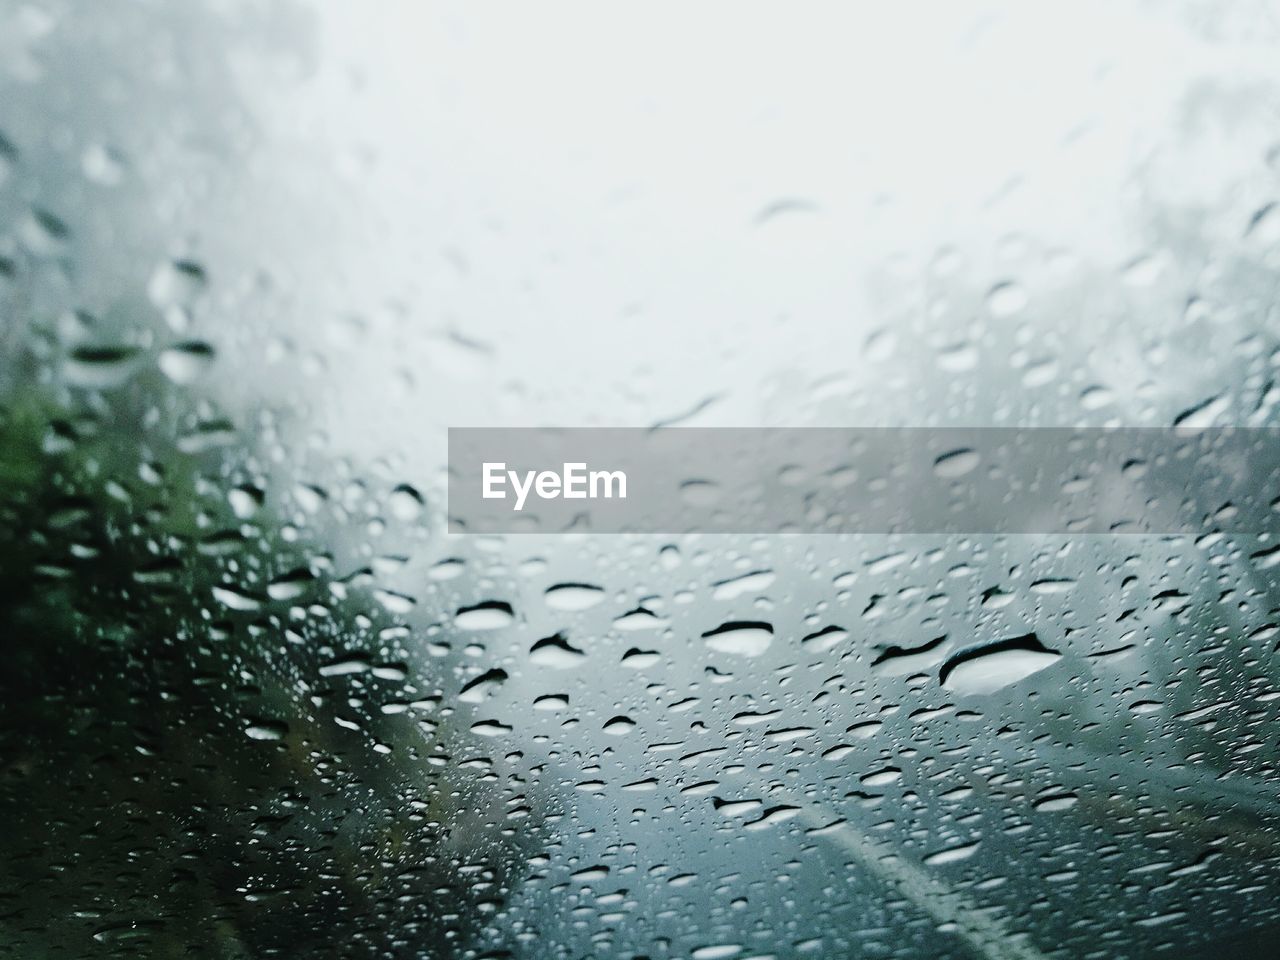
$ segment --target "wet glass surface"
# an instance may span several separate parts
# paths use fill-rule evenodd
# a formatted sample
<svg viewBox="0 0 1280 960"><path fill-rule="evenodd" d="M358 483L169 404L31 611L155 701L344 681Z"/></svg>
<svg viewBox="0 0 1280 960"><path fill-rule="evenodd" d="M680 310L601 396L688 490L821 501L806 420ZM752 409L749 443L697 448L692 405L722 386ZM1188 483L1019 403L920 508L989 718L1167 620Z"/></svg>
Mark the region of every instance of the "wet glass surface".
<svg viewBox="0 0 1280 960"><path fill-rule="evenodd" d="M21 957L653 957L1131 958L1272 957L1280 936L1280 625L1275 543L1242 531L1160 535L452 535L446 532L445 429L451 426L1276 426L1280 340L1275 281L1280 260L1280 21L1275 4L935 5L922 13L874 8L502 9L411 4L0 2L0 949Z"/></svg>

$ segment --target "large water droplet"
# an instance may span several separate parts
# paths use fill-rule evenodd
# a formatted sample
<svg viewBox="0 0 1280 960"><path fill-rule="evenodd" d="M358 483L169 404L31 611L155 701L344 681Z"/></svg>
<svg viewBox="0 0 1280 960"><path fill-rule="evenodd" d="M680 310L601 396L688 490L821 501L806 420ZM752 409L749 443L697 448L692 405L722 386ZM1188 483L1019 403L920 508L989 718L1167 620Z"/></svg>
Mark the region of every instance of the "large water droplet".
<svg viewBox="0 0 1280 960"><path fill-rule="evenodd" d="M587 657L582 650L573 647L561 635L557 634L537 641L530 650L530 661L536 665L564 669L576 666Z"/></svg>
<svg viewBox="0 0 1280 960"><path fill-rule="evenodd" d="M200 341L186 341L165 349L159 356L157 363L161 371L173 382L183 385L192 383L205 374L215 361L216 354L213 348L207 343Z"/></svg>
<svg viewBox="0 0 1280 960"><path fill-rule="evenodd" d="M1018 682L1056 662L1062 655L1043 646L1033 632L980 647L968 649L954 655L944 664L940 672L940 680L944 688L960 694L988 694Z"/></svg>
<svg viewBox="0 0 1280 960"><path fill-rule="evenodd" d="M596 606L604 599L604 591L601 587L580 583L561 583L548 588L545 593L547 606L558 611L571 612L581 611Z"/></svg>
<svg viewBox="0 0 1280 960"><path fill-rule="evenodd" d="M939 456L934 462L934 471L937 476L944 479L953 479L966 475L974 470L979 464L981 459L979 454L975 451L970 449L959 449Z"/></svg>
<svg viewBox="0 0 1280 960"><path fill-rule="evenodd" d="M455 624L460 629L472 631L483 631L499 629L507 626L515 620L512 608L508 603L500 601L486 601L472 606L460 608L455 615Z"/></svg>
<svg viewBox="0 0 1280 960"><path fill-rule="evenodd" d="M749 657L759 656L770 646L773 635L773 628L769 623L748 621L733 621L724 624L702 635L704 641L709 649L726 654Z"/></svg>

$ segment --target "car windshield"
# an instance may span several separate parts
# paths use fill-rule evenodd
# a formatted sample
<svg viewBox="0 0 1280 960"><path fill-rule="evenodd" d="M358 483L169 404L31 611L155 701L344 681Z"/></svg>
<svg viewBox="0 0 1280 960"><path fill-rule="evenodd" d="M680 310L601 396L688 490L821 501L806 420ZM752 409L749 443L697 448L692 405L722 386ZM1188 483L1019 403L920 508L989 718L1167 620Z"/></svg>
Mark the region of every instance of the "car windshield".
<svg viewBox="0 0 1280 960"><path fill-rule="evenodd" d="M1280 589L1275 522L1280 459L1248 443L1280 424L1280 9L1270 3L951 4L448 5L281 0L0 0L0 914L0 954L32 958L839 958L1031 960L1280 956ZM1046 480L1051 465L1084 463L1138 429L1149 453L1116 459L1137 500L1114 508L1100 466ZM677 481L668 498L647 502L642 476L574 453L575 428L643 468L651 451ZM542 480L492 443L525 443L530 427L567 451ZM926 468L875 473L876 443L918 443ZM769 463L768 490L713 481L715 468ZM859 455L808 468L801 445L835 436ZM1098 513L1047 517L1037 505L1058 496L1093 496ZM1218 480L1180 471L1186 438L1197 438ZM864 484L898 511L853 523ZM1129 528L1129 508L1184 520ZM465 470L472 439L493 498Z"/></svg>

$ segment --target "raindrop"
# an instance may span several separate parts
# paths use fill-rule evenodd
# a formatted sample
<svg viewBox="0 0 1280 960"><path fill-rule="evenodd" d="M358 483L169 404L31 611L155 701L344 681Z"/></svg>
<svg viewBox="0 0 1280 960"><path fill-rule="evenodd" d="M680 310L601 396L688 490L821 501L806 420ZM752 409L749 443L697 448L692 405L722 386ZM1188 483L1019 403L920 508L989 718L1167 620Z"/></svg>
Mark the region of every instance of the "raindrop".
<svg viewBox="0 0 1280 960"><path fill-rule="evenodd" d="M1012 282L1006 282L994 286L987 295L987 307L992 315L998 317L1008 317L1020 312L1024 309L1028 301L1027 294L1021 286Z"/></svg>
<svg viewBox="0 0 1280 960"><path fill-rule="evenodd" d="M631 669L646 669L657 664L661 658L658 651L630 648L624 654L621 660L622 665Z"/></svg>
<svg viewBox="0 0 1280 960"><path fill-rule="evenodd" d="M265 498L264 493L259 487L245 484L231 488L227 494L227 500L233 512L238 519L244 520L253 517L262 506Z"/></svg>
<svg viewBox="0 0 1280 960"><path fill-rule="evenodd" d="M1043 646L1033 632L980 647L967 649L952 656L941 668L940 681L945 689L962 694L988 694L1018 682L1056 662L1062 655Z"/></svg>
<svg viewBox="0 0 1280 960"><path fill-rule="evenodd" d="M981 459L979 454L974 450L965 448L949 452L938 457L933 464L934 473L940 478L945 479L952 479L961 477L973 471L979 464Z"/></svg>
<svg viewBox="0 0 1280 960"><path fill-rule="evenodd" d="M913 674L930 668L941 662L945 655L947 647L947 636L942 636L910 649L891 645L870 664L872 673L880 675L899 676Z"/></svg>
<svg viewBox="0 0 1280 960"><path fill-rule="evenodd" d="M860 781L863 785L871 787L881 787L895 783L901 779L902 771L896 767L887 767L861 776Z"/></svg>
<svg viewBox="0 0 1280 960"><path fill-rule="evenodd" d="M245 727L245 735L251 739L262 741L280 741L288 734L288 727L285 723L278 721L270 721L260 720L252 723Z"/></svg>
<svg viewBox="0 0 1280 960"><path fill-rule="evenodd" d="M210 589L214 599L229 609L245 612L258 611L261 607L261 600L253 595L236 588L221 586L215 586Z"/></svg>
<svg viewBox="0 0 1280 960"><path fill-rule="evenodd" d="M604 733L615 736L625 735L631 732L636 726L635 722L629 718L624 716L615 716L606 722L602 729Z"/></svg>
<svg viewBox="0 0 1280 960"><path fill-rule="evenodd" d="M643 630L656 629L667 625L668 621L654 613L642 607L638 607L614 620L614 625L617 629L629 632Z"/></svg>
<svg viewBox="0 0 1280 960"><path fill-rule="evenodd" d="M846 640L849 635L847 631L837 626L828 626L801 639L800 644L803 650L813 653L824 652L833 648Z"/></svg>
<svg viewBox="0 0 1280 960"><path fill-rule="evenodd" d="M425 503L424 499L420 492L412 486L407 484L400 484L391 491L388 497L388 504L391 514L396 520L407 523L417 520L422 513Z"/></svg>
<svg viewBox="0 0 1280 960"><path fill-rule="evenodd" d="M453 579L464 572L466 565L462 559L456 558L446 558L436 563L427 571L427 575L430 579L438 581L445 581Z"/></svg>
<svg viewBox="0 0 1280 960"><path fill-rule="evenodd" d="M513 727L495 720L486 720L473 723L470 729L474 733L480 736L491 737L502 736L513 732Z"/></svg>
<svg viewBox="0 0 1280 960"><path fill-rule="evenodd" d="M500 688L508 680L508 674L503 669L492 669L467 683L458 695L458 700L465 703L477 704L483 702Z"/></svg>
<svg viewBox="0 0 1280 960"><path fill-rule="evenodd" d="M772 570L759 570L713 584L712 596L715 601L732 600L744 595L765 590L775 581L776 577Z"/></svg>
<svg viewBox="0 0 1280 960"><path fill-rule="evenodd" d="M111 146L95 142L87 147L81 157L81 170L87 179L101 186L113 187L118 185L123 179L126 168L126 161L122 154Z"/></svg>
<svg viewBox="0 0 1280 960"><path fill-rule="evenodd" d="M587 656L584 652L570 645L559 633L536 642L530 649L530 661L536 665L562 669L570 668L578 665Z"/></svg>
<svg viewBox="0 0 1280 960"><path fill-rule="evenodd" d="M565 612L575 612L585 610L595 606L604 599L604 591L601 587L580 583L561 583L549 587L545 592L545 598L548 608Z"/></svg>
<svg viewBox="0 0 1280 960"><path fill-rule="evenodd" d="M923 862L930 866L940 866L969 859L979 848L980 842L973 843L951 847L930 854L924 857Z"/></svg>
<svg viewBox="0 0 1280 960"><path fill-rule="evenodd" d="M1069 809L1077 803L1076 794L1066 793L1045 796L1035 801L1033 807L1038 812L1057 812Z"/></svg>
<svg viewBox="0 0 1280 960"><path fill-rule="evenodd" d="M202 341L186 341L163 350L159 356L157 363L161 371L173 382L182 385L190 384L205 374L213 364L216 357L215 351L209 344Z"/></svg>
<svg viewBox="0 0 1280 960"><path fill-rule="evenodd" d="M977 367L979 359L979 353L975 346L967 342L962 342L945 347L939 352L937 360L938 366L944 371L957 373L970 371Z"/></svg>
<svg viewBox="0 0 1280 960"><path fill-rule="evenodd" d="M760 656L770 646L773 635L773 628L769 623L749 621L731 621L701 635L709 649L726 654L748 657Z"/></svg>
<svg viewBox="0 0 1280 960"><path fill-rule="evenodd" d="M199 264L187 258L164 262L154 270L148 285L148 295L155 306L162 309L174 307L187 308L203 292L207 283L206 270Z"/></svg>
<svg viewBox="0 0 1280 960"><path fill-rule="evenodd" d="M374 598L390 613L401 615L408 614L416 604L415 598L398 592L384 589L377 589L373 591Z"/></svg>
<svg viewBox="0 0 1280 960"><path fill-rule="evenodd" d="M1211 426L1230 406L1230 397L1227 393L1211 397L1184 411L1175 417L1173 424L1181 435L1189 435Z"/></svg>
<svg viewBox="0 0 1280 960"><path fill-rule="evenodd" d="M279 601L286 601L295 599L301 596L314 584L315 576L307 568L298 568L275 579L267 587L267 594L271 599Z"/></svg>
<svg viewBox="0 0 1280 960"><path fill-rule="evenodd" d="M139 351L133 347L78 347L68 355L63 364L63 374L68 383L78 387L103 390L120 387L128 381L138 369Z"/></svg>
<svg viewBox="0 0 1280 960"><path fill-rule="evenodd" d="M508 603L501 601L486 601L475 605L459 608L455 615L454 622L459 629L471 631L486 631L498 629L508 626L514 621L513 609Z"/></svg>
<svg viewBox="0 0 1280 960"><path fill-rule="evenodd" d="M695 948L691 952L691 960L730 960L739 956L743 948L737 944L714 944Z"/></svg>
<svg viewBox="0 0 1280 960"><path fill-rule="evenodd" d="M1031 592L1044 595L1056 595L1069 593L1075 586L1075 580L1067 578L1047 578L1035 581L1029 587Z"/></svg>
<svg viewBox="0 0 1280 960"><path fill-rule="evenodd" d="M363 656L351 656L338 659L320 666L318 672L322 677L343 676L364 673L369 671L371 667L369 660Z"/></svg>
<svg viewBox="0 0 1280 960"><path fill-rule="evenodd" d="M19 226L18 234L25 248L35 256L55 256L64 250L70 238L70 230L62 220L47 211L37 209L31 211Z"/></svg>

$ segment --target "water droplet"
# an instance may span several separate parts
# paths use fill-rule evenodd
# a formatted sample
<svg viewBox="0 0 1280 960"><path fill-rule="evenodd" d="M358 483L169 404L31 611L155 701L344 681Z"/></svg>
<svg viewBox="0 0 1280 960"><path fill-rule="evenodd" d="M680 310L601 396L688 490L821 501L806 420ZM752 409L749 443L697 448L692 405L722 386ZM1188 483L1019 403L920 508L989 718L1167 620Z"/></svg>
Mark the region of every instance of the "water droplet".
<svg viewBox="0 0 1280 960"><path fill-rule="evenodd" d="M933 468L936 475L943 479L952 479L964 476L976 469L982 459L976 451L967 448L952 451L940 456L935 460Z"/></svg>
<svg viewBox="0 0 1280 960"><path fill-rule="evenodd" d="M737 944L726 944L704 945L691 950L691 960L730 960L741 955L742 947Z"/></svg>
<svg viewBox="0 0 1280 960"><path fill-rule="evenodd" d="M371 667L370 661L365 656L351 656L341 658L320 666L318 672L322 677L344 676L365 673L369 671Z"/></svg>
<svg viewBox="0 0 1280 960"><path fill-rule="evenodd" d="M942 636L910 649L897 646L890 646L874 660L871 666L872 673L877 675L898 676L908 675L926 670L940 663L945 656L948 645L946 636Z"/></svg>
<svg viewBox="0 0 1280 960"><path fill-rule="evenodd" d="M474 733L480 736L491 737L502 736L513 732L514 727L495 720L486 720L473 723L470 729Z"/></svg>
<svg viewBox="0 0 1280 960"><path fill-rule="evenodd" d="M227 495L228 502L233 512L238 519L248 519L254 516L261 507L265 498L264 492L258 487L246 484L231 488Z"/></svg>
<svg viewBox="0 0 1280 960"><path fill-rule="evenodd" d="M427 575L431 580L442 581L451 580L463 573L466 566L465 561L458 558L445 558L434 565L427 571Z"/></svg>
<svg viewBox="0 0 1280 960"><path fill-rule="evenodd" d="M44 210L35 209L19 224L18 235L25 248L35 256L56 256L65 249L70 239L70 230L60 218Z"/></svg>
<svg viewBox="0 0 1280 960"><path fill-rule="evenodd" d="M252 723L245 727L245 735L251 739L262 741L278 741L284 738L288 732L288 725L280 721L260 720Z"/></svg>
<svg viewBox="0 0 1280 960"><path fill-rule="evenodd" d="M721 495L721 490L719 485L711 481L698 479L694 479L680 483L679 492L681 500L690 507L701 509L712 507L718 503Z"/></svg>
<svg viewBox="0 0 1280 960"><path fill-rule="evenodd" d="M147 290L152 303L161 310L174 307L189 308L207 286L207 278L204 268L197 262L187 259L179 259L164 262L153 271Z"/></svg>
<svg viewBox="0 0 1280 960"><path fill-rule="evenodd" d="M1008 317L1020 312L1024 309L1028 301L1027 292L1019 285L1012 282L1006 282L994 286L987 295L987 307L992 315L998 317Z"/></svg>
<svg viewBox="0 0 1280 960"><path fill-rule="evenodd" d="M880 770L869 773L860 777L860 781L863 785L871 787L882 787L898 782L902 776L901 768L894 767L887 767Z"/></svg>
<svg viewBox="0 0 1280 960"><path fill-rule="evenodd" d="M419 518L425 506L424 498L418 490L409 484L400 484L391 491L388 497L388 504L391 514L396 520L407 523L413 522Z"/></svg>
<svg viewBox="0 0 1280 960"><path fill-rule="evenodd" d="M1056 662L1062 655L1043 646L1034 633L959 652L950 658L941 668L940 681L945 689L962 694L989 694L1016 683Z"/></svg>
<svg viewBox="0 0 1280 960"><path fill-rule="evenodd" d="M286 601L295 599L301 596L311 588L315 581L315 576L311 571L305 568L298 568L273 580L267 585L267 594L271 599L279 601Z"/></svg>
<svg viewBox="0 0 1280 960"><path fill-rule="evenodd" d="M416 604L416 598L394 591L383 589L377 589L373 591L374 598L387 610L393 614L404 615L409 613Z"/></svg>
<svg viewBox="0 0 1280 960"><path fill-rule="evenodd" d="M967 844L955 846L932 853L922 858L925 864L931 866L939 866L970 859L979 848L980 841Z"/></svg>
<svg viewBox="0 0 1280 960"><path fill-rule="evenodd" d="M509 625L515 620L512 608L508 603L500 601L486 601L475 605L458 609L455 615L454 622L459 629L471 631L486 631L500 629Z"/></svg>
<svg viewBox="0 0 1280 960"><path fill-rule="evenodd" d="M656 629L667 625L668 621L648 610L643 608L637 608L626 613L614 620L614 625L617 629L629 632L643 630Z"/></svg>
<svg viewBox="0 0 1280 960"><path fill-rule="evenodd" d="M585 652L571 646L560 633L537 641L530 650L530 661L536 665L562 669L574 667L586 658Z"/></svg>
<svg viewBox="0 0 1280 960"><path fill-rule="evenodd" d="M1114 398L1112 391L1100 385L1094 385L1084 389L1080 395L1081 407L1086 410L1097 410L1112 403Z"/></svg>
<svg viewBox="0 0 1280 960"><path fill-rule="evenodd" d="M597 586L579 583L561 583L549 587L545 592L545 598L548 608L564 612L575 612L585 610L595 606L603 600L605 595L603 589Z"/></svg>
<svg viewBox="0 0 1280 960"><path fill-rule="evenodd" d="M139 352L135 347L77 347L67 356L62 366L63 376L69 384L83 388L105 390L119 387L126 383L139 369Z"/></svg>
<svg viewBox="0 0 1280 960"><path fill-rule="evenodd" d="M1031 592L1044 595L1057 595L1069 593L1076 585L1075 580L1067 578L1045 578L1033 582L1029 588Z"/></svg>
<svg viewBox="0 0 1280 960"><path fill-rule="evenodd" d="M112 187L117 185L123 180L126 169L126 160L120 152L105 144L95 143L87 147L81 157L81 169L87 179L102 186Z"/></svg>
<svg viewBox="0 0 1280 960"><path fill-rule="evenodd" d="M882 721L869 720L850 725L845 732L859 739L866 739L872 737L883 725Z"/></svg>
<svg viewBox="0 0 1280 960"><path fill-rule="evenodd" d="M1258 209L1251 217L1244 232L1244 236L1253 240L1265 246L1280 244L1280 205L1275 202L1271 202Z"/></svg>
<svg viewBox="0 0 1280 960"><path fill-rule="evenodd" d="M221 586L215 586L210 589L213 597L224 606L233 610L247 612L256 611L261 608L261 600L251 594L236 588Z"/></svg>
<svg viewBox="0 0 1280 960"><path fill-rule="evenodd" d="M1039 812L1057 812L1069 809L1077 803L1077 798L1075 794L1067 793L1062 793L1045 796L1035 801L1033 808Z"/></svg>
<svg viewBox="0 0 1280 960"><path fill-rule="evenodd" d="M173 382L182 385L189 384L197 380L207 372L215 361L216 353L210 345L201 341L186 341L163 350L159 355L157 363L162 372Z"/></svg>
<svg viewBox="0 0 1280 960"><path fill-rule="evenodd" d="M772 570L759 570L713 584L712 596L714 600L733 600L744 595L765 590L775 581L776 577Z"/></svg>
<svg viewBox="0 0 1280 960"><path fill-rule="evenodd" d="M801 648L807 652L814 653L824 652L833 648L847 639L849 635L847 631L840 627L834 626L828 626L820 630L803 637L800 642Z"/></svg>
<svg viewBox="0 0 1280 960"><path fill-rule="evenodd" d="M766 622L742 621L733 621L724 624L710 631L703 633L702 637L708 648L717 652L746 657L755 657L761 655L770 646L773 635L773 627Z"/></svg>
<svg viewBox="0 0 1280 960"><path fill-rule="evenodd" d="M962 342L945 347L939 351L937 362L940 369L949 372L966 372L976 368L979 361L979 352L975 346L967 342Z"/></svg>
<svg viewBox="0 0 1280 960"><path fill-rule="evenodd" d="M1191 435L1212 425L1230 406L1230 395L1225 393L1211 397L1175 416L1173 424L1176 430L1182 435Z"/></svg>
<svg viewBox="0 0 1280 960"><path fill-rule="evenodd" d="M458 700L465 703L478 704L487 699L501 687L508 679L508 674L503 669L492 669L467 683L458 695Z"/></svg>
<svg viewBox="0 0 1280 960"><path fill-rule="evenodd" d="M661 659L659 652L652 650L643 650L636 648L630 648L624 654L621 660L622 665L628 668L638 670L647 669L657 664Z"/></svg>
<svg viewBox="0 0 1280 960"><path fill-rule="evenodd" d="M629 718L624 716L615 716L606 722L602 729L604 733L615 736L621 736L630 733L636 726L635 722Z"/></svg>

